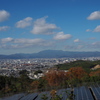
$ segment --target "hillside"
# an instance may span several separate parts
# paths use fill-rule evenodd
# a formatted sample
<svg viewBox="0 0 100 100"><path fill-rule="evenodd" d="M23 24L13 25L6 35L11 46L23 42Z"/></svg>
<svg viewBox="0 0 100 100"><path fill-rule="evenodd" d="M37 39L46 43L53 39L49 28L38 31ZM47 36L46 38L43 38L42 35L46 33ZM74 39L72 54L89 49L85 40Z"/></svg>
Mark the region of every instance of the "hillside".
<svg viewBox="0 0 100 100"><path fill-rule="evenodd" d="M99 59L98 61L87 61L77 60L79 61L75 61L70 63L61 64L54 66L61 70L67 70L73 67L81 67L86 70L88 71L95 66L99 64L100 64L100 63Z"/></svg>

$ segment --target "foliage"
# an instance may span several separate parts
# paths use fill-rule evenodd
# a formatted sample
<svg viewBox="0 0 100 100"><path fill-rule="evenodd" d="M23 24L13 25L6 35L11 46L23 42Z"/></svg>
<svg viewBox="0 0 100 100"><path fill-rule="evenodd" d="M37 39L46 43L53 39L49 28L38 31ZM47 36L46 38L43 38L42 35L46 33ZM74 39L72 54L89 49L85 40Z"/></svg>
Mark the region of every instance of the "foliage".
<svg viewBox="0 0 100 100"><path fill-rule="evenodd" d="M19 75L27 75L28 73L28 71L27 70L23 70L19 72Z"/></svg>
<svg viewBox="0 0 100 100"><path fill-rule="evenodd" d="M85 76L87 76L87 74L85 70L81 67L72 67L72 69L71 67L67 73L67 75L68 75L70 79L81 79Z"/></svg>
<svg viewBox="0 0 100 100"><path fill-rule="evenodd" d="M36 80L32 82L31 85L31 89L34 89L32 90L37 89L38 89L39 82L37 81L39 80Z"/></svg>
<svg viewBox="0 0 100 100"><path fill-rule="evenodd" d="M50 92L51 96L51 100L62 100L62 95L57 95L57 91L56 90L53 90Z"/></svg>
<svg viewBox="0 0 100 100"><path fill-rule="evenodd" d="M44 77L47 81L50 87L51 85L51 87L54 86L54 87L62 85L66 79L66 75L64 71L51 70L47 73L45 73L45 77Z"/></svg>
<svg viewBox="0 0 100 100"><path fill-rule="evenodd" d="M68 63L56 65L55 67L60 70L68 70L73 67L79 67L80 66L84 69L89 73L90 72L90 68L94 67L95 65L100 64L100 60L94 61L89 61L77 60L79 61L75 61Z"/></svg>
<svg viewBox="0 0 100 100"><path fill-rule="evenodd" d="M5 80L6 82L5 78L7 77L3 76L0 76L0 90L5 87Z"/></svg>
<svg viewBox="0 0 100 100"><path fill-rule="evenodd" d="M43 91L47 90L48 86L48 85L47 81L43 78L39 78L41 79L38 79L39 84L38 85L38 90Z"/></svg>
<svg viewBox="0 0 100 100"><path fill-rule="evenodd" d="M99 70L93 71L90 72L90 76L100 76L100 68Z"/></svg>
<svg viewBox="0 0 100 100"><path fill-rule="evenodd" d="M39 73L44 73L40 70L38 70L33 73L36 75Z"/></svg>

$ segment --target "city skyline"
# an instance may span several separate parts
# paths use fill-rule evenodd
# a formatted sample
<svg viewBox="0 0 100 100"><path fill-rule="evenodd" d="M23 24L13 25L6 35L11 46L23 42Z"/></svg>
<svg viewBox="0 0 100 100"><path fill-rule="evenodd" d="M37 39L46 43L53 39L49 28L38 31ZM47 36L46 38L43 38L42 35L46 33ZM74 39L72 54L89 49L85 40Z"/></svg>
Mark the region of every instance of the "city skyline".
<svg viewBox="0 0 100 100"><path fill-rule="evenodd" d="M0 54L4 54L25 53L35 53L44 50L54 50L75 51L100 51L100 5L99 7L100 1L98 0L83 0L85 1L79 0L36 0L38 1L32 0L25 0L24 2L21 0L13 1L15 0L8 0L10 1L4 0L0 0Z"/></svg>

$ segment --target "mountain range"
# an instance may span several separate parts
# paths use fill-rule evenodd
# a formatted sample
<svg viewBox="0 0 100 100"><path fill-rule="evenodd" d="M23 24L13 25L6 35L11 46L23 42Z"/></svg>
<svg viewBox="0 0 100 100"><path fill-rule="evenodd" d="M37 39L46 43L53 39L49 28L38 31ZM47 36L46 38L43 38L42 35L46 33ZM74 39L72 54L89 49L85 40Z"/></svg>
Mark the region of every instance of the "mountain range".
<svg viewBox="0 0 100 100"><path fill-rule="evenodd" d="M41 51L37 53L27 54L21 53L17 54L5 55L0 55L0 59L22 59L37 58L57 58L70 57L70 58L73 57L75 58L80 57L100 57L100 52L75 52L69 51L55 50L43 50L45 51Z"/></svg>

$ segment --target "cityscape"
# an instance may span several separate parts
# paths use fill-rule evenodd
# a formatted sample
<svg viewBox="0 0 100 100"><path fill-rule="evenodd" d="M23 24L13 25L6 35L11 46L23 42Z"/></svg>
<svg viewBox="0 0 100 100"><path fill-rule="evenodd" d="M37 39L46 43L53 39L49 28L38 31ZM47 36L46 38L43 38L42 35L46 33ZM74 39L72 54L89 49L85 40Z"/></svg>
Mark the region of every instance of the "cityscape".
<svg viewBox="0 0 100 100"><path fill-rule="evenodd" d="M88 58L82 57L84 58L45 58L29 59L1 59L0 62L0 75L6 76L10 76L13 75L15 77L19 77L19 72L23 70L27 70L28 72L28 77L32 79L36 79L42 77L44 72L46 72L51 68L52 68L56 65L67 63L68 63L79 60L88 61L86 60L91 61L93 61L100 60L100 57L86 57ZM37 71L40 70L43 72L41 73L40 73L37 75L34 74L36 70Z"/></svg>

